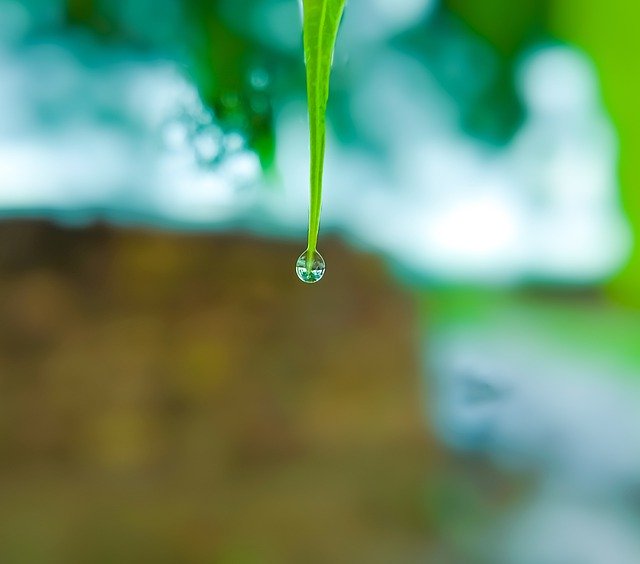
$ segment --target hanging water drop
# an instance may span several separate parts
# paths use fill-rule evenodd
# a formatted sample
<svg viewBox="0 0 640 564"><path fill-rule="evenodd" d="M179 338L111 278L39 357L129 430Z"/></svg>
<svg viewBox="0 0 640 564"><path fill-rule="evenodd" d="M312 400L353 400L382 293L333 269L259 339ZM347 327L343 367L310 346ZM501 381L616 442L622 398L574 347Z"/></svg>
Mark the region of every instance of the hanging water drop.
<svg viewBox="0 0 640 564"><path fill-rule="evenodd" d="M310 186L309 219L307 239L307 249L296 262L296 271L298 276L304 283L315 283L321 279L325 271L325 262L316 249L319 232L322 201L323 173L326 138L326 108L328 101L330 76L336 39L346 0L301 0L303 23L303 40L307 85L307 102L309 118L310 148Z"/></svg>
<svg viewBox="0 0 640 564"><path fill-rule="evenodd" d="M298 259L295 267L297 276L302 282L310 284L318 282L324 275L326 268L325 261L318 251L309 252L309 250L305 250Z"/></svg>

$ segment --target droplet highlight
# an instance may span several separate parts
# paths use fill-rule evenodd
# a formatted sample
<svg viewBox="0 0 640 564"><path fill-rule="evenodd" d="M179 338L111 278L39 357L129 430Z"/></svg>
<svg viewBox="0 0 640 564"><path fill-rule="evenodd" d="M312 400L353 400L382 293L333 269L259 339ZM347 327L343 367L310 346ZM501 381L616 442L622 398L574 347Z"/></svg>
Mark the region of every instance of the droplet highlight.
<svg viewBox="0 0 640 564"><path fill-rule="evenodd" d="M326 269L326 265L324 260L320 253L315 250L311 255L308 250L304 251L297 260L295 269L298 277L302 282L309 284L315 283L322 279Z"/></svg>

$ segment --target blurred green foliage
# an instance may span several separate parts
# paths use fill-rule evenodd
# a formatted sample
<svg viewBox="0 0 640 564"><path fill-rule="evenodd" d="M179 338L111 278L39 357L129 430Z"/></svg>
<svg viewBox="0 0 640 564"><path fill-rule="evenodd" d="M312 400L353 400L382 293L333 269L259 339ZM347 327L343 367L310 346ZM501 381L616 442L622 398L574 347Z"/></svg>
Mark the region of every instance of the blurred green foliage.
<svg viewBox="0 0 640 564"><path fill-rule="evenodd" d="M204 101L214 112L220 123L228 130L237 130L247 137L250 146L258 152L266 169L271 165L274 155L273 114L269 71L273 68L276 54L269 46L238 30L224 16L222 8L225 3L219 0L183 0L176 4L175 14L171 14L170 5L164 2L157 6L152 2L140 3L139 12L128 20L121 15L127 13L127 2L103 2L99 0L66 0L67 24L87 28L106 40L126 42L138 46L141 50L153 48L178 57L194 80ZM136 25L145 20L149 20L149 26L162 28L157 22L162 19L170 21L170 28L153 34ZM256 72L268 78L255 81ZM236 5L235 9L247 9L247 6ZM161 12L159 20L155 19L156 11Z"/></svg>
<svg viewBox="0 0 640 564"><path fill-rule="evenodd" d="M530 288L527 292L482 291L462 288L450 288L430 292L421 296L421 308L425 323L438 333L461 330L475 332L479 335L496 335L506 342L510 337L519 338L526 337L527 341L537 344L549 354L560 351L584 362L600 363L608 367L607 376L637 380L640 366L640 350L637 345L640 332L640 320L626 308L614 307L595 290L586 290L581 292Z"/></svg>
<svg viewBox="0 0 640 564"><path fill-rule="evenodd" d="M452 15L459 19L473 33L481 37L489 43L497 55L497 66L491 79L475 101L465 111L463 127L473 134L477 134L498 143L508 141L524 118L522 105L516 92L514 76L516 67L523 51L544 37L550 0L522 0L518 2L507 0L492 0L485 2L478 2L471 0L445 0L443 14Z"/></svg>

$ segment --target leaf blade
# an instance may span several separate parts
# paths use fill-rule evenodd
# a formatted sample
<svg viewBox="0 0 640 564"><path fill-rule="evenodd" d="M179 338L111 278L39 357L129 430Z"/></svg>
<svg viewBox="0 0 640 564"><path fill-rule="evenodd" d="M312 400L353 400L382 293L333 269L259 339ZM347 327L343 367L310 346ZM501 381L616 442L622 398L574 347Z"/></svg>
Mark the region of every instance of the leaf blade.
<svg viewBox="0 0 640 564"><path fill-rule="evenodd" d="M303 0L303 35L306 69L310 138L310 194L308 244L308 256L311 257L316 250L319 230L322 201L323 172L326 140L326 108L328 99L331 67L336 39L346 0Z"/></svg>

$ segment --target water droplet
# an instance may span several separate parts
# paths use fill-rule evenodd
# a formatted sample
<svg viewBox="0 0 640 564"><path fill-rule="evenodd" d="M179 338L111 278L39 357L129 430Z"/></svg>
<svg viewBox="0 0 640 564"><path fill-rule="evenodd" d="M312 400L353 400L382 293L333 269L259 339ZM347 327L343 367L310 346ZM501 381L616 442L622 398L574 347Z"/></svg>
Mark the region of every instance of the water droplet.
<svg viewBox="0 0 640 564"><path fill-rule="evenodd" d="M298 259L296 263L296 273L298 277L302 282L310 284L318 282L324 275L326 267L323 257L316 251L310 256L307 250L304 251Z"/></svg>

